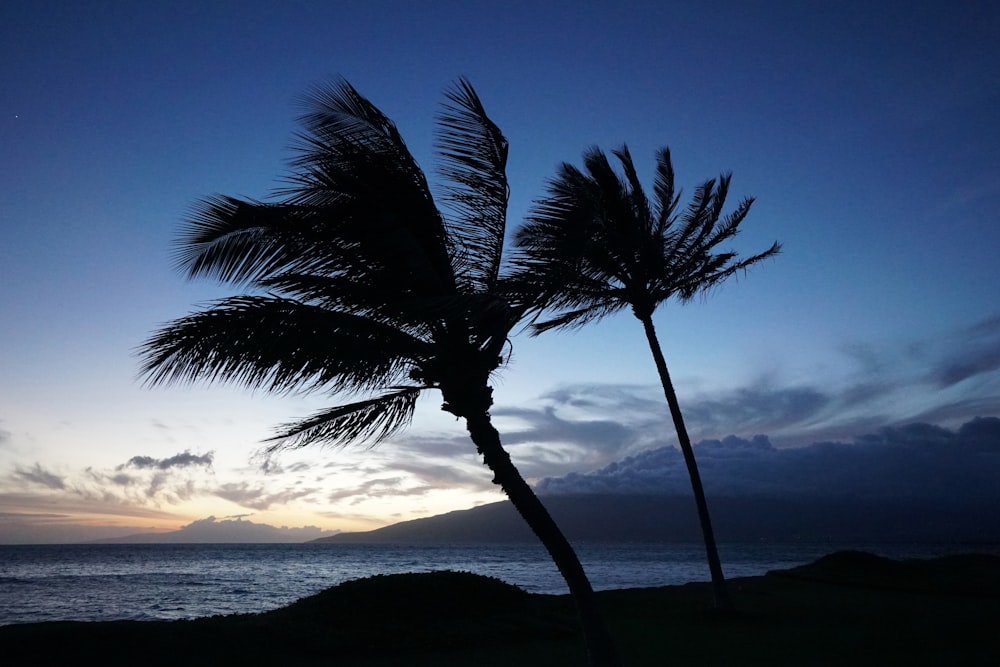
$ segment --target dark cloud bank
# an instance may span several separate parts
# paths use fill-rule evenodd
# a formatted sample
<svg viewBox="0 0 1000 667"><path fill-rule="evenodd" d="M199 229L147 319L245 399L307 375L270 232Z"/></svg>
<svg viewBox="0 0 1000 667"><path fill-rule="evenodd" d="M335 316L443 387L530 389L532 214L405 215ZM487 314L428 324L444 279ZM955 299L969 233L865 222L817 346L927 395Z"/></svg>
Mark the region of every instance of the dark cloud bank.
<svg viewBox="0 0 1000 667"><path fill-rule="evenodd" d="M929 542L1000 543L1000 418L975 418L954 431L922 423L882 430L847 442L822 442L799 448L775 448L765 436L702 441L695 447L718 539L723 542L794 541L864 544L884 542ZM670 445L631 456L593 472L542 479L535 488L570 539L578 541L624 541L699 542L700 534L686 470L679 449ZM532 537L509 503L496 503L469 510L398 524L371 533L335 536L334 541L440 542L457 541L530 541Z"/></svg>
<svg viewBox="0 0 1000 667"><path fill-rule="evenodd" d="M980 418L969 421L954 431L923 423L882 430L849 443L823 442L804 447L776 449L765 436L703 441L694 447L719 538L725 540L760 540L949 541L1000 542L1000 418ZM593 513L607 512L606 522L619 522L619 538L655 535L661 539L698 538L689 481L680 451L675 447L663 447L629 457L588 474L574 474L542 480L536 488L553 506L553 513L574 523L568 501L590 506ZM584 525L567 530L580 536ZM658 516L660 527L646 519Z"/></svg>
<svg viewBox="0 0 1000 667"><path fill-rule="evenodd" d="M703 482L709 495L770 495L838 499L881 499L952 501L965 500L1000 501L1000 418L973 419L954 431L924 423L884 429L876 433L856 438L852 443L822 442L803 447L775 448L764 435L749 440L733 436L718 440L704 440L694 446ZM617 493L622 494L683 494L689 490L689 480L681 453L674 445L643 452L613 463L595 472L543 479L535 489L541 494Z"/></svg>

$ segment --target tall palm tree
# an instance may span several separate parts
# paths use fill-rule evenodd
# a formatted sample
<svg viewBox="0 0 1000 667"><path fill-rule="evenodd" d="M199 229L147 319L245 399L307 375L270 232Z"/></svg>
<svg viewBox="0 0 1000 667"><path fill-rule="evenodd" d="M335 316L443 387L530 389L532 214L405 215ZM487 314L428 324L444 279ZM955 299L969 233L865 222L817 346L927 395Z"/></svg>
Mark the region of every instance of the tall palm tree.
<svg viewBox="0 0 1000 667"><path fill-rule="evenodd" d="M315 444L378 443L408 425L421 392L438 389L443 397L442 409L464 420L471 439L499 485L550 553L576 601L592 664L617 664L614 648L595 604L592 588L571 545L513 464L491 422L492 377L507 361L508 334L526 312L508 303L498 290L508 194L505 171L508 143L467 80L449 88L438 122L437 138L448 216L438 209L424 176L392 122L346 81L309 92L289 179L271 203L218 195L202 200L189 219L175 249L178 265L190 278L206 276L242 289L242 294L218 300L199 311L164 325L140 347L141 373L149 384L222 380L272 392L311 391L353 398L281 428L269 445L269 452Z"/></svg>
<svg viewBox="0 0 1000 667"><path fill-rule="evenodd" d="M652 319L655 308L673 298L683 303L719 284L736 273L781 251L778 242L762 253L740 260L734 251L716 252L716 247L736 235L754 200L746 198L730 214L722 215L731 179L729 173L698 186L688 207L679 213L680 192L675 192L674 173L668 148L658 151L653 202L647 199L626 146L614 153L624 172L620 177L605 154L596 148L584 153L584 172L566 163L550 183L547 196L537 203L514 237L518 252L512 262L515 269L510 289L518 293L517 300L536 309L534 333L582 326L606 315L627 309L642 323L676 431L693 490L711 572L715 604L719 609L731 606L717 550L709 512L695 457ZM539 322L541 310L556 313L551 319Z"/></svg>

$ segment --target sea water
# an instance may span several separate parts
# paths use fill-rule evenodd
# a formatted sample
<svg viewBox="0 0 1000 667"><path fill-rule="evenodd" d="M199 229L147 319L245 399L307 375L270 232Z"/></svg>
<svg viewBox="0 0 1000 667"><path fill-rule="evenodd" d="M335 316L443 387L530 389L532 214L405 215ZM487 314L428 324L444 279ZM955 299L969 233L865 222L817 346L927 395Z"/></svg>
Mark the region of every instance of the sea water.
<svg viewBox="0 0 1000 667"><path fill-rule="evenodd" d="M443 545L285 544L0 545L0 625L44 621L166 620L269 611L345 581L380 574L442 570L463 571L496 577L532 593L566 594L567 587L543 548L536 544ZM701 544L580 544L575 548L596 590L674 585L710 579ZM1000 554L1000 545L857 545L760 543L719 545L726 577L752 576L804 564L834 551L851 548L896 558L919 558L976 551Z"/></svg>

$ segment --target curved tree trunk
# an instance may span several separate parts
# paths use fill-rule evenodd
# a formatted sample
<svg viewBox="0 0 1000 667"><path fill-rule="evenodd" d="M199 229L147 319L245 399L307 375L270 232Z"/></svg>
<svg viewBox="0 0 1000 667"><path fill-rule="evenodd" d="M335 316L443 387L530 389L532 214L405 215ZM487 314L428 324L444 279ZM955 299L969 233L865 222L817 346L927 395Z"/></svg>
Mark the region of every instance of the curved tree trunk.
<svg viewBox="0 0 1000 667"><path fill-rule="evenodd" d="M591 666L620 666L620 660L597 604L593 589L572 547L546 509L519 472L501 443L499 434L492 424L488 412L465 417L468 430L486 464L494 473L494 483L500 485L514 506L546 548L566 582L579 613Z"/></svg>
<svg viewBox="0 0 1000 667"><path fill-rule="evenodd" d="M653 324L651 317L639 317L643 324L648 343L651 350L678 437L678 441L685 461L695 499L701 528L704 540L713 588L714 606L718 609L732 609L732 604L722 570L708 508L692 446L688 435L679 404Z"/></svg>

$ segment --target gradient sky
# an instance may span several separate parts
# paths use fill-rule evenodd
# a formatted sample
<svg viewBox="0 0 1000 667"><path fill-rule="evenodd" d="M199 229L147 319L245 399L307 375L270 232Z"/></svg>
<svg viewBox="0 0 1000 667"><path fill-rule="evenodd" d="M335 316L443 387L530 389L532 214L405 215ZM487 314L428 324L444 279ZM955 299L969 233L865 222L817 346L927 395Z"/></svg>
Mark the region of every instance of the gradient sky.
<svg viewBox="0 0 1000 667"><path fill-rule="evenodd" d="M919 422L953 435L974 418L1000 416L1000 114L1000 8L993 2L317 2L53 2L10 0L0 7L0 443L0 542L77 540L233 517L294 529L356 530L501 499L460 424L439 411L439 396L427 396L410 431L374 449L310 450L265 460L255 454L274 427L324 405L318 397L269 397L226 386L142 388L133 350L158 326L225 292L208 282L186 282L170 263L170 243L194 200L213 193L265 198L286 173L299 96L311 85L344 77L393 118L434 185L433 124L445 87L467 76L510 142L510 227L514 229L562 160L578 164L585 148L629 146L643 177L651 180L654 150L669 145L684 191L724 171L733 171L732 196L758 198L735 247L748 255L779 239L785 252L697 303L662 308L655 319L694 440L760 436L778 450L837 440L864 447ZM513 362L497 385L494 416L517 464L531 480L586 474L628 457L630 469L673 440L640 324L626 314L575 333L515 337Z"/></svg>

